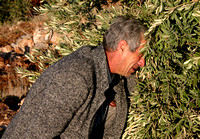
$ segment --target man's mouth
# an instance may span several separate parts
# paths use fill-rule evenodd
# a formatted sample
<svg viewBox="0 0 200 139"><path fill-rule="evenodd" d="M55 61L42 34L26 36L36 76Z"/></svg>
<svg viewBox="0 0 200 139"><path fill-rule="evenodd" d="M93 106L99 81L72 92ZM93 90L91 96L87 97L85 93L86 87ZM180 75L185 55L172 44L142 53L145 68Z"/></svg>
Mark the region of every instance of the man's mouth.
<svg viewBox="0 0 200 139"><path fill-rule="evenodd" d="M132 73L136 72L137 69L138 71L140 67L138 66L133 67L131 69Z"/></svg>

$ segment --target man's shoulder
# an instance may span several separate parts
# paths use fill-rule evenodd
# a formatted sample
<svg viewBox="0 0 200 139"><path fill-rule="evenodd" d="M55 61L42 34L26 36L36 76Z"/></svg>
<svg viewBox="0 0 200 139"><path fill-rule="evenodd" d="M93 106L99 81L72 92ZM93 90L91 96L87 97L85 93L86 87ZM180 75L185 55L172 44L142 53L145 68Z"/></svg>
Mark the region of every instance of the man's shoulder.
<svg viewBox="0 0 200 139"><path fill-rule="evenodd" d="M55 62L55 66L62 67L63 67L70 70L73 69L73 70L94 69L95 65L99 64L99 61L106 61L105 54L102 46L83 46L70 54L64 57L56 63Z"/></svg>
<svg viewBox="0 0 200 139"><path fill-rule="evenodd" d="M60 60L59 61L57 64L61 67L63 67L67 70L71 71L72 70L74 71L89 70L94 68L94 61L93 59L92 48L93 50L92 46L84 46L80 48L68 55L64 57Z"/></svg>
<svg viewBox="0 0 200 139"><path fill-rule="evenodd" d="M81 47L70 54L66 56L65 56L59 61L71 62L71 60L74 61L72 60L77 60L77 62L81 61L81 62L85 61L86 62L91 62L92 59L93 61L93 49L97 48L98 47L90 46L83 46Z"/></svg>
<svg viewBox="0 0 200 139"><path fill-rule="evenodd" d="M58 72L59 73L64 75L66 74L70 74L70 72L73 72L79 74L84 77L87 81L91 81L93 79L97 72L97 68L98 68L98 72L104 70L103 68L107 66L104 64L106 60L105 58L101 58L100 54L101 55L103 55L103 53L99 54L99 51L102 49L97 46L98 47L88 46L84 46L82 47L70 54L66 56L65 56L55 63L48 68L42 75L43 78L47 78L50 77L54 78ZM104 65L104 66L96 66L98 65Z"/></svg>
<svg viewBox="0 0 200 139"><path fill-rule="evenodd" d="M93 59L93 57L91 53L92 49L90 46L84 46L82 47L70 54L66 56L65 56L50 66L43 74L45 74L45 76L54 76L57 72L64 74L70 74L70 72L74 72L83 75L81 76L85 76L89 77L95 69L95 65Z"/></svg>

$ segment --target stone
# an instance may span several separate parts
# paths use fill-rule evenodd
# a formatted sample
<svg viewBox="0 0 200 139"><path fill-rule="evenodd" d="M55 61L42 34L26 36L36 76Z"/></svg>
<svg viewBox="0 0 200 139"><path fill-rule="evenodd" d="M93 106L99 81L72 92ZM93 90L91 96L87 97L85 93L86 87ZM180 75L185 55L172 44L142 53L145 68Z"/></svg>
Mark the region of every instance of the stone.
<svg viewBox="0 0 200 139"><path fill-rule="evenodd" d="M6 45L5 47L1 47L0 50L0 52L7 53L11 52L13 49L14 48L10 45Z"/></svg>
<svg viewBox="0 0 200 139"><path fill-rule="evenodd" d="M46 38L47 33L48 35L49 30L46 28L36 28L35 32L34 30L33 39L34 43L36 48L39 49L47 49L49 45L48 46L48 41L49 37L47 36Z"/></svg>
<svg viewBox="0 0 200 139"><path fill-rule="evenodd" d="M24 54L26 51L26 47L29 47L29 51L30 50L33 48L34 44L33 40L32 40L31 36L27 35L25 36L24 36L17 40L16 45L17 43L17 45L23 52Z"/></svg>
<svg viewBox="0 0 200 139"><path fill-rule="evenodd" d="M21 47L17 46L14 48L15 53L22 54L24 54L24 52Z"/></svg>

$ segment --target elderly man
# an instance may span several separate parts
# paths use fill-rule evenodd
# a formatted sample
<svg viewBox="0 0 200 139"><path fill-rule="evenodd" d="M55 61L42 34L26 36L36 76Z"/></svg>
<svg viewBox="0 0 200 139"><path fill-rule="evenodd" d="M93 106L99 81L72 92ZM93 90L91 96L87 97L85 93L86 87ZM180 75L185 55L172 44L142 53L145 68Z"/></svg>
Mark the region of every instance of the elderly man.
<svg viewBox="0 0 200 139"><path fill-rule="evenodd" d="M19 139L38 138L67 138L71 139L102 138L120 138L125 127L127 117L128 105L127 95L131 91L133 91L133 77L132 75L138 67L142 67L145 65L145 61L140 52L140 50L144 45L145 41L143 35L145 31L145 27L138 21L134 19L127 19L123 17L118 17L110 27L104 36L103 45L97 47L85 46L66 56L45 70L32 87L27 96L23 105L18 113L13 119L4 133L3 138L10 139L21 138Z"/></svg>

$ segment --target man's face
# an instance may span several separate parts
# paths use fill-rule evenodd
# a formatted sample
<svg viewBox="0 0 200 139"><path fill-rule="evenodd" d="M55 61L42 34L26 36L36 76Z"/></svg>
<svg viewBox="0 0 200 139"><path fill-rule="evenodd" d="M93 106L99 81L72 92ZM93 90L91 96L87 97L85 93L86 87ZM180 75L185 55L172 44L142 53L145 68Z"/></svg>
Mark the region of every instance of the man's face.
<svg viewBox="0 0 200 139"><path fill-rule="evenodd" d="M122 58L120 63L121 67L118 69L120 69L119 72L120 72L119 74L126 77L130 76L131 74L135 72L138 67L143 67L145 64L145 59L143 58L143 54L140 53L140 49L144 47L146 42L147 41L143 39L143 36L142 39L140 43L140 44L144 44L140 46L135 52L131 52L128 45L127 44L128 48L127 50L126 50L121 58Z"/></svg>

